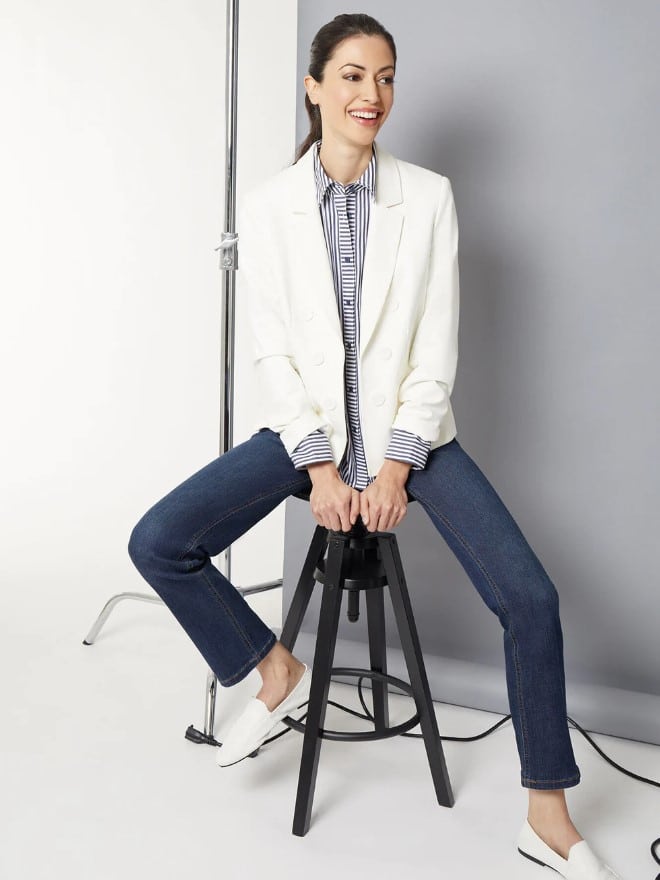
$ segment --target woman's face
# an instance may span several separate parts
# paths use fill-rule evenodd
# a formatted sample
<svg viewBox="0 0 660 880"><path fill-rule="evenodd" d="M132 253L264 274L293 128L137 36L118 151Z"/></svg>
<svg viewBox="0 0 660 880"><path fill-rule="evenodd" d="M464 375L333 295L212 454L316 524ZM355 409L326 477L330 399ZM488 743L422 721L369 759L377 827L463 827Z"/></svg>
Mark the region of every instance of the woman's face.
<svg viewBox="0 0 660 880"><path fill-rule="evenodd" d="M309 75L304 78L305 86L311 101L320 107L324 141L328 134L332 140L366 146L372 142L383 125L393 105L394 60L388 42L380 36L358 35L341 41L326 64L322 82L318 83ZM376 119L361 119L354 116L354 112L360 110L376 111Z"/></svg>

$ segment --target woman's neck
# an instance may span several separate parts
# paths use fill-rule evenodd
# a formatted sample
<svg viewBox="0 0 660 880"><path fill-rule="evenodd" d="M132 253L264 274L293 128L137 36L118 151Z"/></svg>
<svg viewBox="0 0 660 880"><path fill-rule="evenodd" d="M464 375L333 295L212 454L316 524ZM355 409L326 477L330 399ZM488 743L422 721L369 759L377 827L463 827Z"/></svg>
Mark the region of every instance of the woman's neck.
<svg viewBox="0 0 660 880"><path fill-rule="evenodd" d="M339 144L328 139L323 139L319 152L319 157L326 174L332 179L345 186L359 179L371 160L373 151L372 143L364 146L348 144Z"/></svg>

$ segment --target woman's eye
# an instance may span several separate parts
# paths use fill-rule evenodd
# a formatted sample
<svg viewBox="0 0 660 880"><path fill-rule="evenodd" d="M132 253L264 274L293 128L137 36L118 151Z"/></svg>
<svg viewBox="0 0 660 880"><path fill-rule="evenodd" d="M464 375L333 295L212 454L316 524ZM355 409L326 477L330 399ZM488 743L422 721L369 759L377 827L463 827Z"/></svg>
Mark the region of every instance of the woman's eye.
<svg viewBox="0 0 660 880"><path fill-rule="evenodd" d="M394 78L390 76L381 77L381 81L383 81L387 84L394 84ZM360 76L357 74L349 74L344 77L345 79L352 80L354 77L357 78Z"/></svg>

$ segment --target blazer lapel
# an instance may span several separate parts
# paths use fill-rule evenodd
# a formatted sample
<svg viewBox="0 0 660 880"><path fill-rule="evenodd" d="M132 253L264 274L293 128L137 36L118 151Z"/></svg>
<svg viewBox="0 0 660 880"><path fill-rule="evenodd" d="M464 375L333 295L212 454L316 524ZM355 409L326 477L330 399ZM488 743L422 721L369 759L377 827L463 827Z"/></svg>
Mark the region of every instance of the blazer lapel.
<svg viewBox="0 0 660 880"><path fill-rule="evenodd" d="M319 206L316 199L313 158L313 148L309 148L297 163L289 168L292 176L291 199L291 230L299 269L309 280L310 305L313 302L325 316L336 339L343 348L343 337L337 303L331 266L327 250Z"/></svg>
<svg viewBox="0 0 660 880"><path fill-rule="evenodd" d="M376 199L372 202L362 277L360 327L360 351L365 350L373 334L390 287L396 261L403 223L403 210L394 206L402 204L401 181L395 157L375 142L377 164L376 169ZM297 258L310 278L310 295L327 319L333 333L343 345L343 338L332 274L315 188L312 147L296 164L289 167L292 174L292 230L299 247Z"/></svg>
<svg viewBox="0 0 660 880"><path fill-rule="evenodd" d="M404 217L402 206L403 199L400 176L395 157L375 143L376 151L376 199L372 202L364 261L361 295L360 332L360 351L364 352L372 337L385 303L390 287L397 258Z"/></svg>

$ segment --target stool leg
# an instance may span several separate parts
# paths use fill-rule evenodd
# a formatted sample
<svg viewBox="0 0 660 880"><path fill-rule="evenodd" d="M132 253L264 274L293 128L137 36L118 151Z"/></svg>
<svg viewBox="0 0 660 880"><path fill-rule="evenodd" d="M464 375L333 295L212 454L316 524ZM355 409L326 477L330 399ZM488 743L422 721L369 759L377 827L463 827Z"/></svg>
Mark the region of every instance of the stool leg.
<svg viewBox="0 0 660 880"><path fill-rule="evenodd" d="M287 614L280 638L281 644L292 652L315 586L314 571L325 551L328 530L321 525L317 525L293 596Z"/></svg>
<svg viewBox="0 0 660 880"><path fill-rule="evenodd" d="M427 677L401 560L395 536L391 535L379 536L379 548L389 587L394 611L402 645L420 719L420 723L438 803L449 808L455 804L448 773Z"/></svg>
<svg viewBox="0 0 660 880"><path fill-rule="evenodd" d="M309 829L322 738L319 734L324 724L341 608L342 591L341 586L341 571L346 537L334 534L328 541L328 551L312 675L310 694L307 710L292 833L303 837Z"/></svg>
<svg viewBox="0 0 660 880"><path fill-rule="evenodd" d="M370 660L371 670L387 674L387 668L385 630L384 593L382 588L365 589L366 599ZM387 682L371 679L375 730L380 732L389 726L389 715Z"/></svg>

